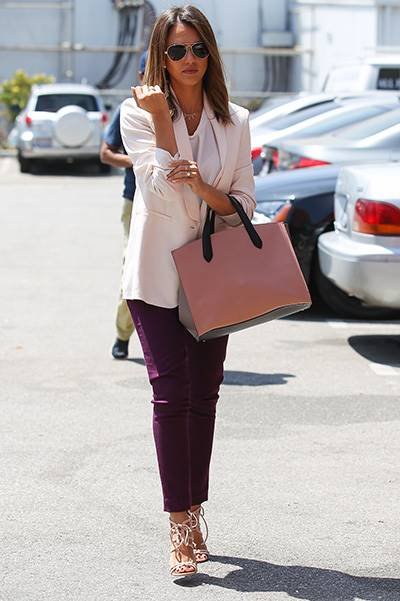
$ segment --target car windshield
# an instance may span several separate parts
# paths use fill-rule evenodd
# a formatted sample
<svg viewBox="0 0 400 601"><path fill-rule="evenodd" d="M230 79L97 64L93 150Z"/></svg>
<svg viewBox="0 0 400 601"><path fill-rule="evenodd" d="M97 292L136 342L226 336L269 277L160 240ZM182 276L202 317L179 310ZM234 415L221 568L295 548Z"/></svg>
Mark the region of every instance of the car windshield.
<svg viewBox="0 0 400 601"><path fill-rule="evenodd" d="M268 122L268 128L276 130L281 130L296 124L302 121L323 113L332 110L341 106L337 101L325 101L306 108L297 110L288 115L283 116Z"/></svg>
<svg viewBox="0 0 400 601"><path fill-rule="evenodd" d="M389 111L383 114L371 118L361 123L349 126L331 135L346 139L355 140L360 140L376 134L395 125L400 123L400 108Z"/></svg>
<svg viewBox="0 0 400 601"><path fill-rule="evenodd" d="M71 105L78 106L87 111L98 111L99 109L96 98L94 96L86 94L59 93L57 94L43 94L38 96L35 110L37 111L56 112L63 107Z"/></svg>
<svg viewBox="0 0 400 601"><path fill-rule="evenodd" d="M317 135L321 135L348 126L373 117L385 113L393 108L392 106L376 106L367 105L354 107L352 110L334 112L336 113L331 115L327 114L322 121L309 127L305 126L301 131L302 135L312 136Z"/></svg>

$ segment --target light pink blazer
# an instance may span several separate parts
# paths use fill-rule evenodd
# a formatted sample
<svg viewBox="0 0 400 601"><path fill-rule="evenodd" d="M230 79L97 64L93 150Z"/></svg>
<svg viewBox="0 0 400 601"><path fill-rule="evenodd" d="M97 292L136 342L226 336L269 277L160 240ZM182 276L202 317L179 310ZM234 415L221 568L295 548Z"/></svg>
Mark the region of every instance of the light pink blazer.
<svg viewBox="0 0 400 601"><path fill-rule="evenodd" d="M170 184L165 178L169 170L168 165L172 158L193 159L191 146L184 118L182 114L173 122L178 151L174 158L163 149L156 148L154 127L150 113L138 107L133 99L126 99L121 108L121 133L124 146L128 155L132 159L136 182L129 239L125 257L122 285L124 299L139 299L157 306L170 308L178 306L179 280L172 257L171 251L201 236L207 205L203 200L200 205L198 199L187 184ZM254 180L251 159L250 138L247 109L229 102L233 125L224 126L218 122L204 94L204 108L212 126L216 139L222 167L214 182L209 182L219 190L234 195L251 219L255 206ZM239 225L241 220L235 215L216 217L216 230Z"/></svg>

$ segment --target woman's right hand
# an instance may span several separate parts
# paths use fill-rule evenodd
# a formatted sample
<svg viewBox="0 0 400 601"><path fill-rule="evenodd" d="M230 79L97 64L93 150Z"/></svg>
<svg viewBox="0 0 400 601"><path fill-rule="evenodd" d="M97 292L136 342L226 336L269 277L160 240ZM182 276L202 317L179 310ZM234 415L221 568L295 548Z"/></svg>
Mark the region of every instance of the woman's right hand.
<svg viewBox="0 0 400 601"><path fill-rule="evenodd" d="M131 87L132 95L139 107L153 115L162 114L169 115L169 107L165 96L159 85L153 86L142 85L142 86Z"/></svg>

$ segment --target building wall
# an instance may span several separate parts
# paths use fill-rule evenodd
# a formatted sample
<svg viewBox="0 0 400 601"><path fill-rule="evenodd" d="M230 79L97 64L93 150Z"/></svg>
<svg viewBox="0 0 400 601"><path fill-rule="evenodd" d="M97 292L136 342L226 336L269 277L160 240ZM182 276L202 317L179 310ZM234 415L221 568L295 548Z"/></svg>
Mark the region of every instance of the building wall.
<svg viewBox="0 0 400 601"><path fill-rule="evenodd" d="M310 54L304 55L296 61L295 78L292 84L295 88L313 91L320 91L330 68L361 61L366 56L372 54L377 44L377 23L378 15L375 0L295 0L291 6L291 20L297 43L311 50Z"/></svg>
<svg viewBox="0 0 400 601"><path fill-rule="evenodd" d="M378 12L378 26L377 41L378 45L394 46L400 51L400 0L377 0Z"/></svg>
<svg viewBox="0 0 400 601"><path fill-rule="evenodd" d="M74 0L75 9L73 15L68 11L51 8L25 9L5 8L0 1L0 21L3 25L0 44L20 45L25 44L57 45L66 41L91 46L107 46L116 44L118 28L118 15L110 0ZM216 0L198 0L195 4L206 13L213 27L220 46L236 48L257 47L260 43L263 30L285 30L287 15L286 0L229 0L229 3ZM99 81L111 65L113 56L108 53L70 52L5 52L0 50L0 80L8 77L18 68L24 68L28 73L45 72L54 75L58 81L80 81L84 79L93 84ZM231 54L224 57L230 89L261 91L265 82L265 59L261 56ZM128 88L135 79L137 64L136 60L132 63L129 73L117 87ZM169 0L151 0L157 14L174 3ZM39 2L44 5L46 0Z"/></svg>
<svg viewBox="0 0 400 601"><path fill-rule="evenodd" d="M58 9L8 8L0 3L0 20L1 26L0 45L36 44L57 45L63 36L64 18ZM41 72L57 75L60 69L60 57L59 53L18 52L12 51L8 52L0 51L0 81L6 78L18 68L23 68L31 74Z"/></svg>

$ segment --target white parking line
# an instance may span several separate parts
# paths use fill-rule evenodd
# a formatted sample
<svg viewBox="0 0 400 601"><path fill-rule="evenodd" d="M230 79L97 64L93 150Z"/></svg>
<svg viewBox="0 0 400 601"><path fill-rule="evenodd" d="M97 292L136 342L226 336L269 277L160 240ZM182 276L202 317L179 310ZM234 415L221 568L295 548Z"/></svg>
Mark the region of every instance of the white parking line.
<svg viewBox="0 0 400 601"><path fill-rule="evenodd" d="M326 323L333 328L346 328L350 325L344 321L340 320L326 320Z"/></svg>
<svg viewBox="0 0 400 601"><path fill-rule="evenodd" d="M325 320L326 324L333 328L338 329L350 328L351 327L357 329L380 329L400 325L400 321L396 320L388 322L382 321L375 321L371 322L365 321L346 321L337 319L339 320Z"/></svg>
<svg viewBox="0 0 400 601"><path fill-rule="evenodd" d="M374 363L369 363L369 367L370 367L372 371L378 375L387 376L400 376L400 368L396 368L392 366L382 364Z"/></svg>

